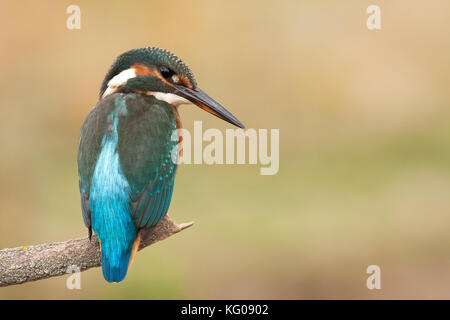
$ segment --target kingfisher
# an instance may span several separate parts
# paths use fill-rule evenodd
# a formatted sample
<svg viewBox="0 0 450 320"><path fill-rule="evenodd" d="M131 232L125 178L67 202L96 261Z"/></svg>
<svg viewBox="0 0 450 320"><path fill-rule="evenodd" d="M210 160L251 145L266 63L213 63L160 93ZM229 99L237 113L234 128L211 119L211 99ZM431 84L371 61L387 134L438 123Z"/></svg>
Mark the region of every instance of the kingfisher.
<svg viewBox="0 0 450 320"><path fill-rule="evenodd" d="M155 47L145 47L128 51L118 56L107 73L100 88L99 100L87 116L81 128L77 158L82 214L90 239L94 231L100 242L102 271L104 278L109 282L119 282L124 279L139 247L141 230L157 224L167 213L171 201L181 149L180 145L182 138L179 130L182 126L178 110L179 105L191 103L212 114L240 128L245 127L236 117L198 87L194 75L187 65L175 55L167 50Z"/></svg>

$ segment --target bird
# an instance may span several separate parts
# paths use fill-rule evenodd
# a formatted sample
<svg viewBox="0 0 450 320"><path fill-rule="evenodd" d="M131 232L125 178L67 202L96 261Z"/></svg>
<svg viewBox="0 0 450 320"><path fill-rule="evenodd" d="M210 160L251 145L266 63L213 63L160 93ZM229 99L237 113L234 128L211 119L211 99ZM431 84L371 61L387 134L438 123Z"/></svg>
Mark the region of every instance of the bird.
<svg viewBox="0 0 450 320"><path fill-rule="evenodd" d="M181 104L193 104L221 119L241 128L245 127L232 113L198 87L194 74L182 60L168 50L155 47L144 47L127 51L118 56L107 73L101 85L98 101L85 118L80 131L77 158L82 217L91 239L93 233L97 235L100 244L102 273L107 282L121 282L125 277L139 247L141 230L156 225L167 214L173 193L174 185L181 149L179 145L182 139L180 132L182 126L178 110Z"/></svg>

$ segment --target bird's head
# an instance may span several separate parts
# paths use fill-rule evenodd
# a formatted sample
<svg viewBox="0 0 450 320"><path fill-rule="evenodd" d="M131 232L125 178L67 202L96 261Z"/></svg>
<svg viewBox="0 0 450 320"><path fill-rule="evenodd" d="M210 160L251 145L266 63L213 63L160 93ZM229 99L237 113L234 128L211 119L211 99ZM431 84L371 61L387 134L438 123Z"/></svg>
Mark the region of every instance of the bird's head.
<svg viewBox="0 0 450 320"><path fill-rule="evenodd" d="M187 65L180 59L172 53L164 49L153 47L146 47L128 51L119 56L113 64L106 75L101 87L100 94L100 99L110 94L120 92L127 93L132 92L153 95L156 99L161 100L176 106L183 104L192 103L204 110L228 122L241 128L245 128L242 123L219 103L213 99L198 87L194 75Z"/></svg>

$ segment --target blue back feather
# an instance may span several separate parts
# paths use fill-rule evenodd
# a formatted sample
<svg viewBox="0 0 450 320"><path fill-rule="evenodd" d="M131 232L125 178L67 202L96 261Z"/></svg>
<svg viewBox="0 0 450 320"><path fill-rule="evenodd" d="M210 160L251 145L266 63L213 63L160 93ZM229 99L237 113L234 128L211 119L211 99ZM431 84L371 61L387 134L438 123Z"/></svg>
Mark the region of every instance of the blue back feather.
<svg viewBox="0 0 450 320"><path fill-rule="evenodd" d="M110 282L120 282L126 275L131 254L132 246L137 234L137 230L130 215L130 208L131 190L127 180L124 176L120 166L119 155L116 151L118 140L117 126L120 115L126 114L126 106L124 100L120 99L116 99L116 109L110 114L112 126L104 136L102 142L102 149L97 162L92 179L90 202L90 210L95 213L91 216L93 230L99 235L102 247L102 268L105 279Z"/></svg>

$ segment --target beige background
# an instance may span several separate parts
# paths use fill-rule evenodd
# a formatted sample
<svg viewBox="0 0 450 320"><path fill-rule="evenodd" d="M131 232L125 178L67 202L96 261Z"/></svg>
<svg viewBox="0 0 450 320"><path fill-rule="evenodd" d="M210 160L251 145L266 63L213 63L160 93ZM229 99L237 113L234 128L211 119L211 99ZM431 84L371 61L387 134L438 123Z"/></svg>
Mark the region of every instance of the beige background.
<svg viewBox="0 0 450 320"><path fill-rule="evenodd" d="M280 128L280 172L274 176L259 176L259 166L220 166L194 165L180 167L169 214L178 222L197 221L193 228L141 252L123 284L106 284L98 268L82 273L82 290L66 290L64 277L0 289L0 298L276 298L450 298L450 60L450 3L446 1L379 0L325 1L109 1L3 1L0 13L0 150L0 247L12 247L70 239L86 235L80 212L76 163L78 134L82 121L97 100L98 91L106 71L117 55L132 48L151 45L167 48L182 58L193 70L201 87L237 115L250 128ZM204 120L204 127L231 128L225 123L190 105L180 110L184 126L191 129L194 120ZM367 265L378 264L382 271L382 290L370 291L365 287ZM368 31L366 8L373 3L382 7L382 31ZM66 29L66 9L71 3L81 6L81 30Z"/></svg>

